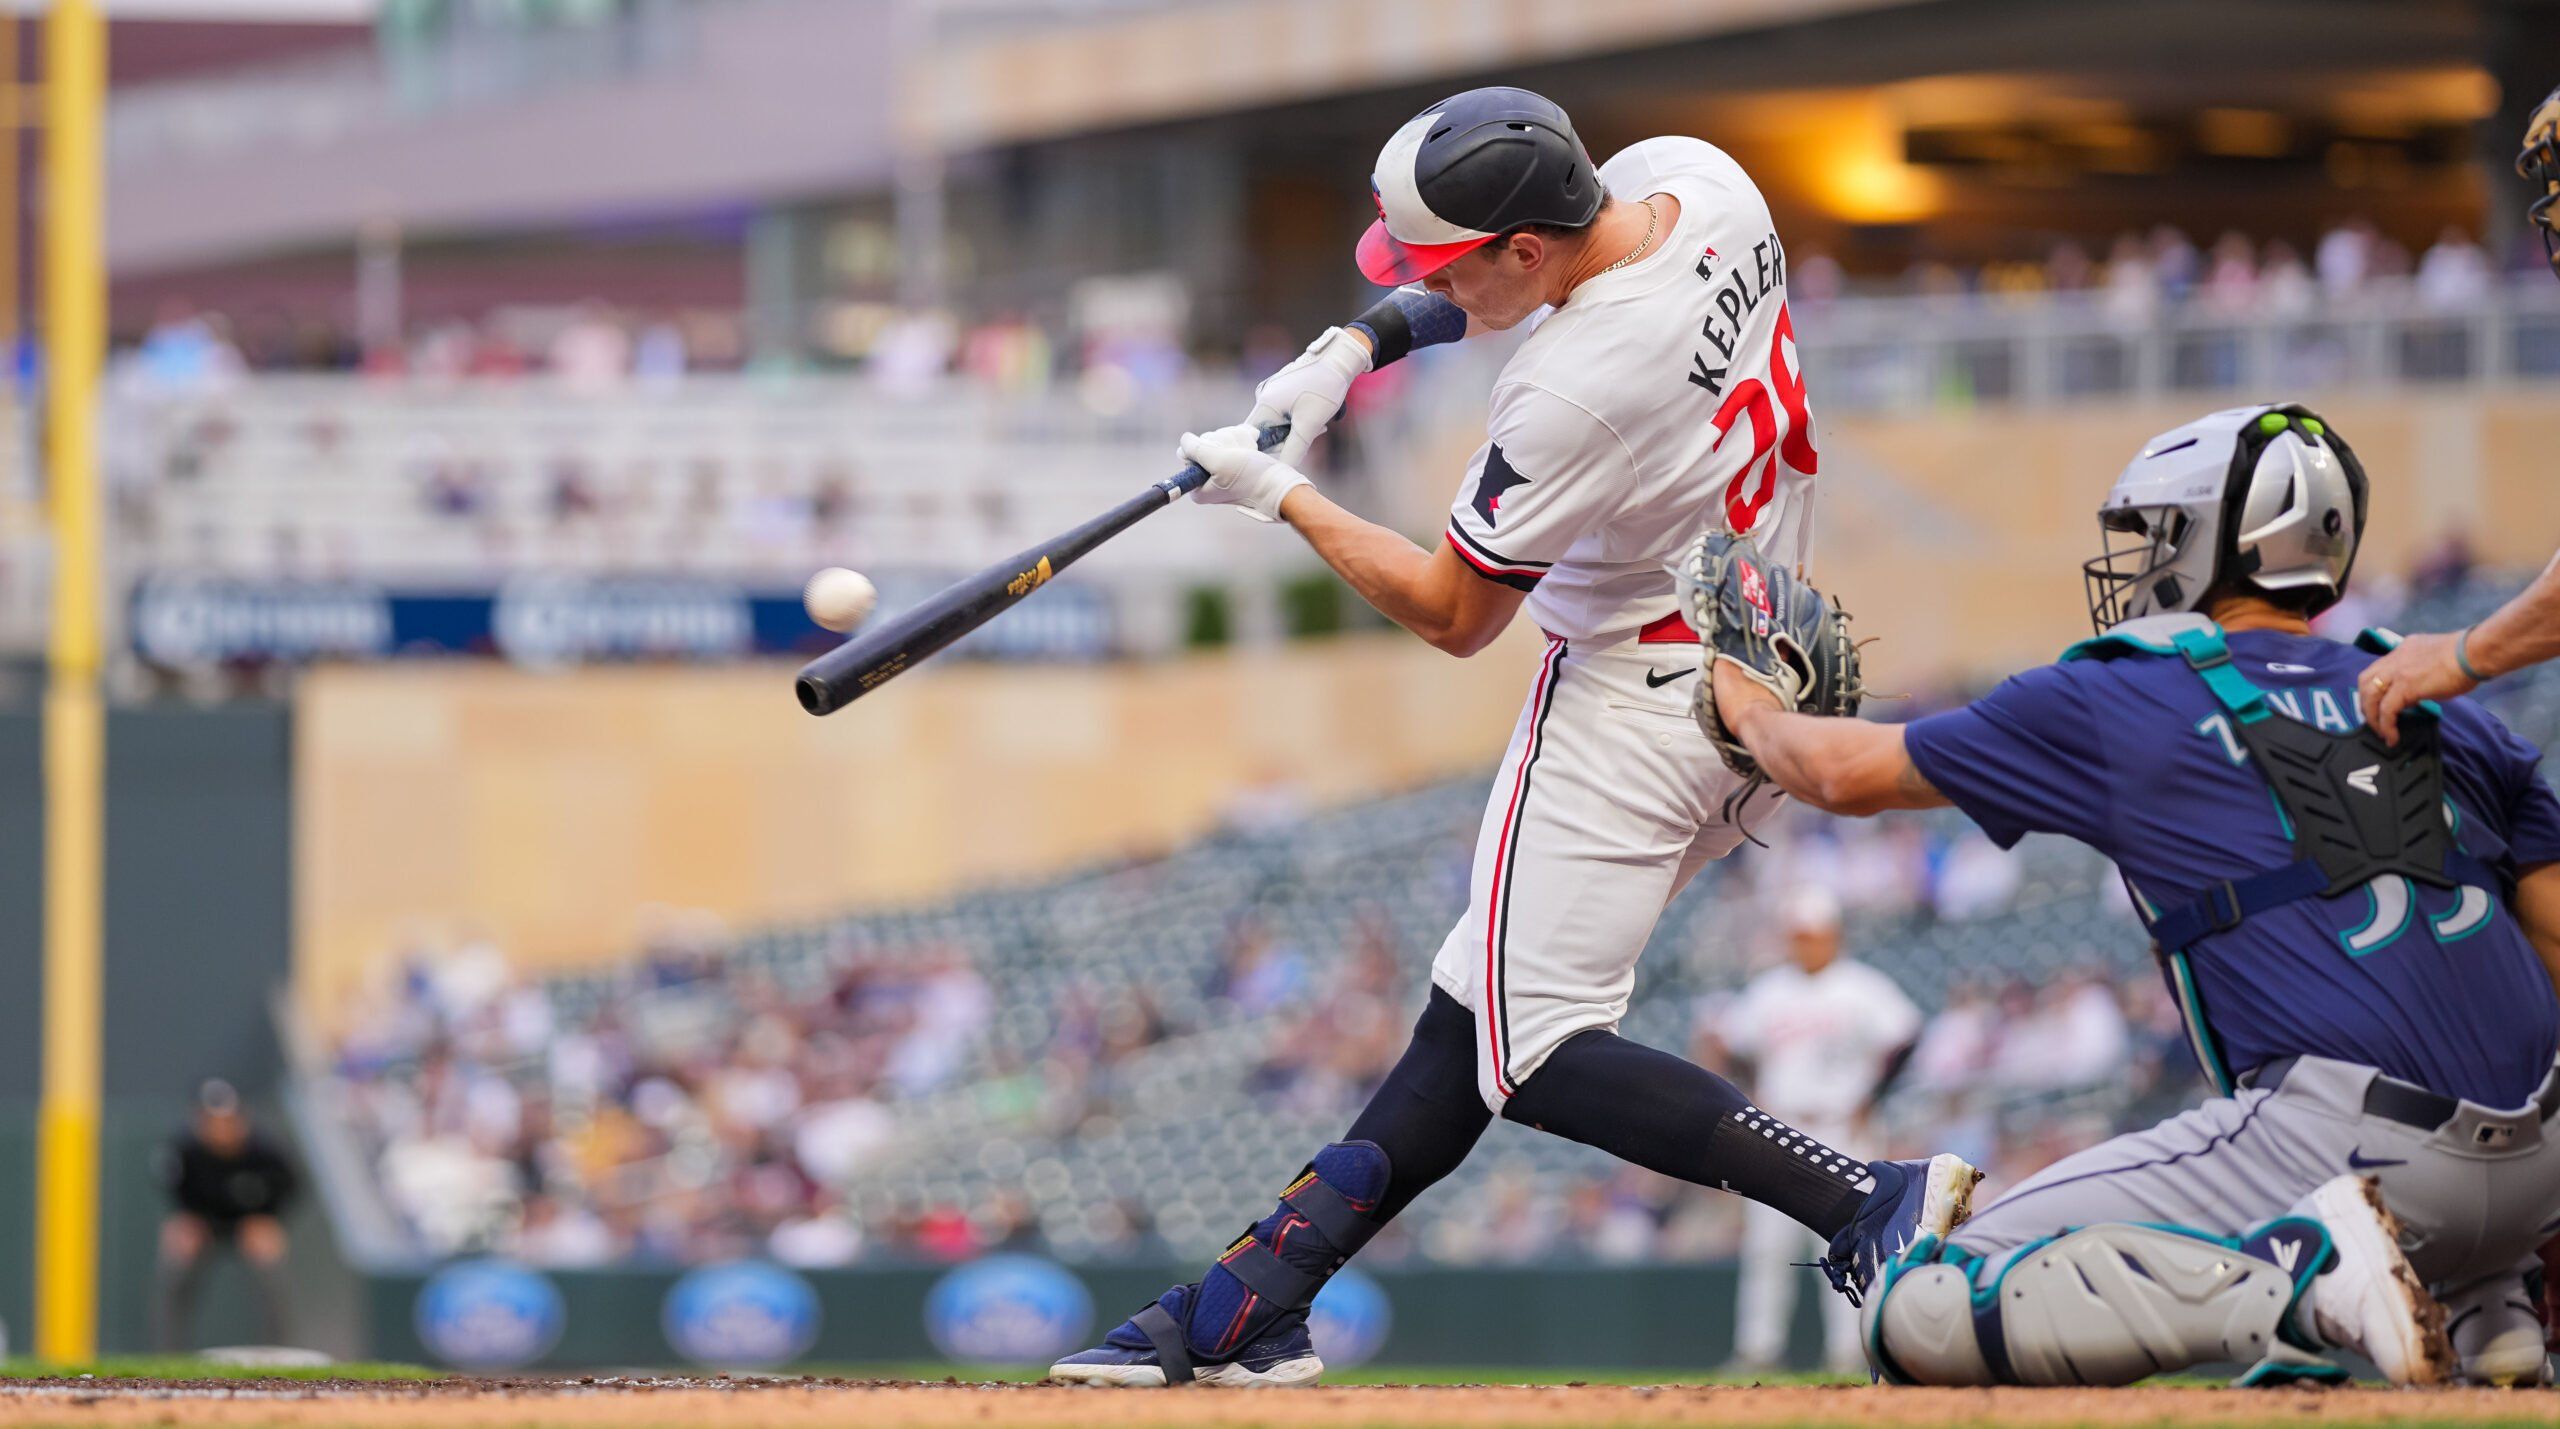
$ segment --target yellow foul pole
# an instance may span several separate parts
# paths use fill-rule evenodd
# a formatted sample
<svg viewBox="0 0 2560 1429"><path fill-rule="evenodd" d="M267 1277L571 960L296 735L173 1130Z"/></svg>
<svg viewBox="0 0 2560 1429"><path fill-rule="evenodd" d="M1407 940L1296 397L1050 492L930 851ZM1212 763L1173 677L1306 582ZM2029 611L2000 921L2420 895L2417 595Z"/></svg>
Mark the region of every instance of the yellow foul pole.
<svg viewBox="0 0 2560 1429"><path fill-rule="evenodd" d="M55 570L44 734L45 830L43 1041L35 1259L35 1353L49 1360L78 1363L95 1357L97 1295L102 1016L104 719L99 687L102 639L96 397L105 343L102 130L106 31L94 0L55 0L46 22L43 328L49 506Z"/></svg>

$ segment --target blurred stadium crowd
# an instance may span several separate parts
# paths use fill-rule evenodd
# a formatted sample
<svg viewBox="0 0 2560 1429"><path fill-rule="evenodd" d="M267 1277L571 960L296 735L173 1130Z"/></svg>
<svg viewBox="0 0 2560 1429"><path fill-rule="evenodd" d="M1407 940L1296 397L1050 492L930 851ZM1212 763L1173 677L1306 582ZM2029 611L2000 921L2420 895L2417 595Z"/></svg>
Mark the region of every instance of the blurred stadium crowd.
<svg viewBox="0 0 2560 1429"><path fill-rule="evenodd" d="M2506 276L2537 277L2545 269L2540 247L2521 230L2496 253L2463 228L2450 227L2416 253L2360 218L2329 227L2306 252L2285 241L2225 231L2205 246L2174 225L2120 234L2098 251L2064 239L2038 257L1972 266L1922 259L1897 274L1853 278L1828 253L1805 251L1793 263L1791 293L1803 313L1837 302L1903 298L2012 304L2044 298L2118 326L2139 327L2176 312L2211 319L2301 319L2388 304L2436 315L2464 315L2490 299ZM713 309L628 311L600 303L501 309L476 322L450 319L369 348L352 329L266 311L217 312L174 301L114 355L114 379L128 391L185 392L220 388L253 372L356 372L434 382L545 376L577 392L670 381L691 373L734 372L749 365L744 312ZM1261 374L1293 355L1287 333L1259 329L1241 343L1184 342L1166 331L1074 331L1015 314L968 321L943 312L911 312L860 325L830 350L833 362L857 365L885 390L907 394L951 380L1028 393L1096 369L1110 370L1149 390L1189 375Z"/></svg>
<svg viewBox="0 0 2560 1429"><path fill-rule="evenodd" d="M1038 1247L1073 1260L1144 1260L1212 1253L1304 1145L1353 1113L1394 1059L1431 949L1460 906L1482 782L1470 779L1342 809L1310 811L1282 784L1250 789L1220 834L1167 856L916 908L742 934L675 912L612 973L529 977L487 937L420 938L352 1018L323 1080L413 1255L496 1247L546 1265L700 1261L759 1250L797 1265L954 1260L989 1249ZM1905 1076L1878 1108L1862 1153L1956 1150L1992 1170L1994 1188L2193 1096L2199 1084L2177 1015L2105 866L2075 847L2038 839L2004 854L1949 812L1853 824L1793 810L1778 848L1713 865L1669 910L1642 970L1627 1033L1715 1061L1734 989L1775 951L1746 938L1730 911L1807 881L1836 890L1847 912L1847 951L1894 977L1930 1014ZM1740 1205L1497 1121L1493 1143L1366 1254L1451 1264L1553 1257L1655 1262L1730 1254ZM2416 574L2405 619L2440 626L2488 609L2512 585L2480 579L2452 552ZM2560 680L2545 670L2484 693L2529 738L2560 737Z"/></svg>

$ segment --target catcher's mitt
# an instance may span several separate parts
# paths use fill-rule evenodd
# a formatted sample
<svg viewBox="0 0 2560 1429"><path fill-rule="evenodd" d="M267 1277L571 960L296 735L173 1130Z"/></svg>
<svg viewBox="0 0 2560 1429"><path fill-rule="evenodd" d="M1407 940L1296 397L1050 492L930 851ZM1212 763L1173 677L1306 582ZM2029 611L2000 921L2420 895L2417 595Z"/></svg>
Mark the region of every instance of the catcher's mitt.
<svg viewBox="0 0 2560 1429"><path fill-rule="evenodd" d="M1693 716L1733 772L1756 780L1762 771L1717 713L1713 677L1716 662L1732 664L1775 693L1788 708L1809 714L1847 716L1856 714L1863 694L1858 647L1848 637L1846 612L1785 568L1768 563L1749 536L1711 530L1697 538L1677 569L1684 616L1701 637L1706 662L1693 699Z"/></svg>

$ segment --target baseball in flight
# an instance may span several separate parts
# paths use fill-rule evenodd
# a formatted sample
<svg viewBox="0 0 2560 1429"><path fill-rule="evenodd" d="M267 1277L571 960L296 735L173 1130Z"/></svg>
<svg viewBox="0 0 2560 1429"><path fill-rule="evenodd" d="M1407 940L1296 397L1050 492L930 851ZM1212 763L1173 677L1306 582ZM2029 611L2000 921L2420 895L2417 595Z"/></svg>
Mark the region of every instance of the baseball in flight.
<svg viewBox="0 0 2560 1429"><path fill-rule="evenodd" d="M812 620L823 628L840 633L852 631L868 618L877 603L877 591L872 581L861 573L843 567L830 567L816 572L804 586L804 605Z"/></svg>

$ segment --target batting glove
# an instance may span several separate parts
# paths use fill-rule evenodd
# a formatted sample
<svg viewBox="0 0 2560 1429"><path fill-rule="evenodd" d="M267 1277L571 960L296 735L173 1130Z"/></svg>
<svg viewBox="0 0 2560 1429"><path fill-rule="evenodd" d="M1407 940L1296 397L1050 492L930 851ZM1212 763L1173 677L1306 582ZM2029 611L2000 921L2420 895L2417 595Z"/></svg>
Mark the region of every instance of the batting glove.
<svg viewBox="0 0 2560 1429"><path fill-rule="evenodd" d="M1313 443L1343 406L1351 383L1372 369L1370 348L1359 336L1335 326L1317 337L1299 356L1256 387L1256 403L1246 420L1249 426L1263 428L1284 420L1291 422L1290 433L1275 453L1279 461L1293 468L1302 464Z"/></svg>
<svg viewBox="0 0 2560 1429"><path fill-rule="evenodd" d="M1197 434L1186 434L1179 443L1180 456L1208 471L1211 479L1193 494L1200 504L1234 504L1253 519L1277 523L1282 499L1294 488L1312 483L1294 467L1258 449L1259 429L1246 423Z"/></svg>

